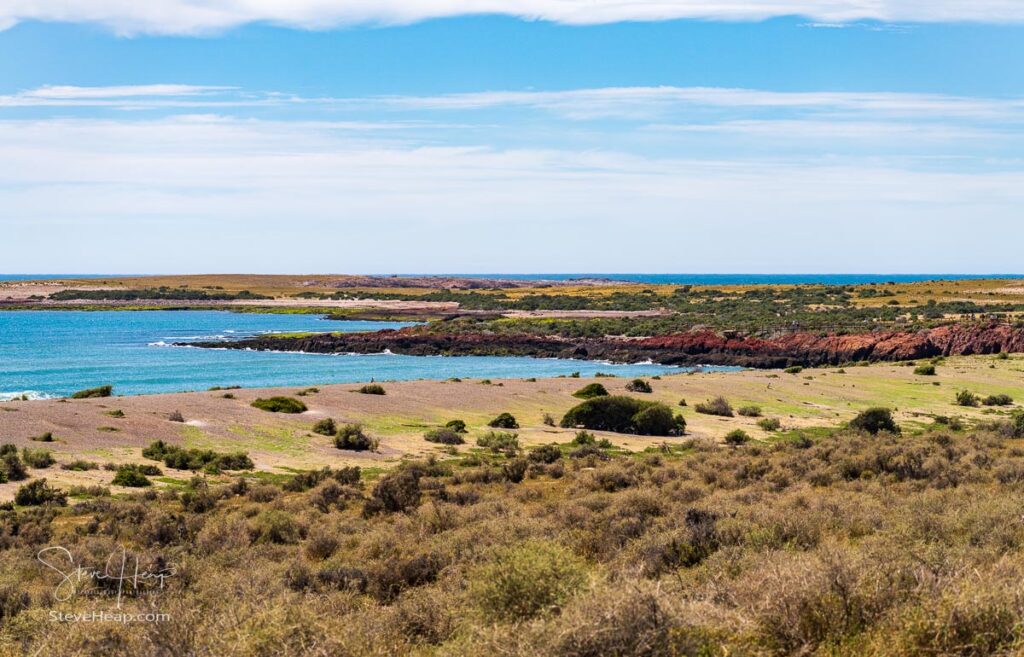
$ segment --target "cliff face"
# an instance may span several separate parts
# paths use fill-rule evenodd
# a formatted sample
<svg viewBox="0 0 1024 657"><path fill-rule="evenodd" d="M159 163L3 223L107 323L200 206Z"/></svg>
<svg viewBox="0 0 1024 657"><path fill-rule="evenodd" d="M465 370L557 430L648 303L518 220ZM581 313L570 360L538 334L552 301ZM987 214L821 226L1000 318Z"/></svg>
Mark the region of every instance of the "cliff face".
<svg viewBox="0 0 1024 657"><path fill-rule="evenodd" d="M684 333L638 339L606 338L573 339L524 335L497 335L486 333L452 334L432 334L410 329L290 338L262 337L233 342L199 343L191 346L319 353L379 353L384 351L412 355L506 355L571 358L625 362L651 361L672 365L717 364L767 368L795 365L815 366L867 360L897 361L953 355L991 354L1001 352L1024 352L1024 330L1005 324L953 325L915 332L881 332L845 335L822 335L811 333L795 333L772 339L738 336L727 336L709 331Z"/></svg>

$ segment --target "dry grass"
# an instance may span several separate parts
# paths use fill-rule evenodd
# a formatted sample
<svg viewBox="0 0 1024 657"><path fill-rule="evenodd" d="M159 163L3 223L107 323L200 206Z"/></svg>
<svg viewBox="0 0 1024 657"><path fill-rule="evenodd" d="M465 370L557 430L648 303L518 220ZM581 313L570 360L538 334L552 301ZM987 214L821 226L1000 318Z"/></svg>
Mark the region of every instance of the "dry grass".
<svg viewBox="0 0 1024 657"><path fill-rule="evenodd" d="M1024 452L1019 441L982 431L895 436L842 433L808 444L787 443L726 449L692 438L635 455L534 462L522 482L512 483L505 466L523 456L479 454L447 461L411 462L375 481L352 482L351 473L321 475L312 487L196 482L173 491L88 500L66 509L3 511L0 644L10 653L75 656L164 655L231 656L408 655L998 655L1018 651L1024 622L1024 529L1017 501L1023 490ZM171 616L160 623L54 623L50 612L78 613L116 609L116 602L81 591L63 603L52 598L59 577L36 561L35 552L48 545L65 545L80 563L97 564L122 547L148 571L173 567L165 589L122 598L124 612L157 611ZM406 500L390 511L380 503L384 494Z"/></svg>

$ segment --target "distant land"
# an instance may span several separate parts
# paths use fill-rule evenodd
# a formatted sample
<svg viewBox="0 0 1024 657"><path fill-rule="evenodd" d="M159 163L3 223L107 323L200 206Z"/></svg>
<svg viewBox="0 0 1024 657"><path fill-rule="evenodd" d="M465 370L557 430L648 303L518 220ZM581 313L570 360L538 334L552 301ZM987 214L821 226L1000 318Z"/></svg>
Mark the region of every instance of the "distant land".
<svg viewBox="0 0 1024 657"><path fill-rule="evenodd" d="M564 281L580 279L603 279L626 282L673 285L858 285L889 282L908 283L936 280L960 280L1013 279L1024 278L1024 274L993 273L989 274L929 273L897 274L871 273L762 274L756 273L675 273L669 274L637 273L445 273L441 274L369 274L365 276L389 276L397 278L416 278L423 277L497 280ZM0 274L0 281L118 278L152 276L148 274ZM328 274L309 274L313 276L325 276Z"/></svg>

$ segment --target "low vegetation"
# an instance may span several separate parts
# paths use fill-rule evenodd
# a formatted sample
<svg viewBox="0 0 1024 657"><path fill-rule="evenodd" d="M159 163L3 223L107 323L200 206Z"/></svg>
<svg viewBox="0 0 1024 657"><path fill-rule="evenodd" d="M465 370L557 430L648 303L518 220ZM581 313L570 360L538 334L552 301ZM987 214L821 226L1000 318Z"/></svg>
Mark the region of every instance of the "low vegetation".
<svg viewBox="0 0 1024 657"><path fill-rule="evenodd" d="M378 447L378 441L366 434L362 426L358 424L346 424L339 428L334 438L334 443L335 447L342 450L355 451L375 451Z"/></svg>
<svg viewBox="0 0 1024 657"><path fill-rule="evenodd" d="M302 402L294 398L281 396L277 396L269 398L258 398L251 403L251 406L267 412L297 414L302 413L308 410L307 406Z"/></svg>
<svg viewBox="0 0 1024 657"><path fill-rule="evenodd" d="M357 391L362 394L375 395L385 395L386 393L385 389L381 385L377 384L368 384L359 388Z"/></svg>
<svg viewBox="0 0 1024 657"><path fill-rule="evenodd" d="M625 396L609 396L595 398L584 402L570 409L561 420L560 426L567 428L581 428L631 434L658 436L677 436L685 433L686 424L681 415L674 414L668 406L658 402L648 402Z"/></svg>
<svg viewBox="0 0 1024 657"><path fill-rule="evenodd" d="M707 401L695 404L694 409L697 413L725 417L733 417L734 413L731 404L723 397L720 396Z"/></svg>
<svg viewBox="0 0 1024 657"><path fill-rule="evenodd" d="M112 396L113 386L109 385L105 385L103 386L81 390L74 393L70 396L73 399L105 398Z"/></svg>
<svg viewBox="0 0 1024 657"><path fill-rule="evenodd" d="M608 396L609 394L606 388L602 384L594 382L587 385L573 393L573 396L582 399L589 399L602 396Z"/></svg>
<svg viewBox="0 0 1024 657"><path fill-rule="evenodd" d="M0 586L3 614L0 641L15 641L29 654L175 654L256 656L497 654L519 657L794 655L1005 655L1017 652L1024 612L1019 602L1024 563L1024 534L1016 501L1024 489L1024 456L1013 436L1024 435L1024 410L961 432L840 429L822 438L766 443L735 435L730 449L699 440L671 441L633 456L602 448L589 432L571 443L522 450L508 438L490 439L503 448L447 460L411 461L371 480L357 468L313 470L268 483L241 476L193 480L158 492L153 485L112 497L103 486L75 487L72 498L40 478L18 488L13 504L1 509L0 551L8 577ZM48 621L50 611L89 611L94 603L85 590L103 590L103 581L86 582L72 607L52 597L58 574L39 566L35 554L48 545L64 545L75 554L102 560L121 545L148 573L175 566L163 589L149 585L145 596L125 595L122 605L130 613L156 608L173 612L165 622L96 627ZM231 614L225 616L225 591L230 591Z"/></svg>

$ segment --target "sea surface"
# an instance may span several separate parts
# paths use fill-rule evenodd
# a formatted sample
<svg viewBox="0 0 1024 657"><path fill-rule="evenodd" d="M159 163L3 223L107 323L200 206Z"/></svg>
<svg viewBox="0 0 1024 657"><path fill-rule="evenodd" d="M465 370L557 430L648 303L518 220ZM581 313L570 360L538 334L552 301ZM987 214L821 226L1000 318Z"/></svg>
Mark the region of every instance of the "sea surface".
<svg viewBox="0 0 1024 657"><path fill-rule="evenodd" d="M402 322L335 321L312 315L245 314L222 311L0 311L0 401L26 395L31 398L61 397L85 388L113 384L116 394L127 395L202 390L215 386L272 387L352 382L420 379L549 377L579 372L585 377L600 371L627 377L681 371L677 368L654 365L613 365L599 362L519 357L429 357L386 354L366 355L333 355L202 349L170 346L174 342L238 338L267 333L364 331L408 326Z"/></svg>
<svg viewBox="0 0 1024 657"><path fill-rule="evenodd" d="M500 273L487 274L476 273L472 274L446 274L400 275L400 277L419 276L437 276L483 279L528 280L568 280L586 278L599 278L637 283L681 285L738 285L769 284L790 285L794 284L837 285L852 285L889 282L904 283L934 280L971 280L995 278L1024 278L1024 274L960 274L950 273L916 274L748 274L736 273L714 274L577 273L504 274ZM74 278L113 278L120 275L94 274L0 274L0 281L33 280L48 280Z"/></svg>

